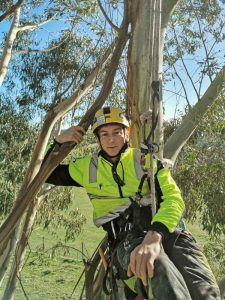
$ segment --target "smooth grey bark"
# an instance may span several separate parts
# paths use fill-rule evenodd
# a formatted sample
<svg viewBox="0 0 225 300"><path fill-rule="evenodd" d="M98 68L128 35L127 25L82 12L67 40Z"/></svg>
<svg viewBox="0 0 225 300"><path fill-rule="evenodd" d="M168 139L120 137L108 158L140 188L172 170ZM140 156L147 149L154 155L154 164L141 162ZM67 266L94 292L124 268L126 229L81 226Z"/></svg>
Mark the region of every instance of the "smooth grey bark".
<svg viewBox="0 0 225 300"><path fill-rule="evenodd" d="M15 10L13 20L7 37L0 63L0 86L1 86L5 77L7 73L9 62L11 58L12 54L12 50L13 44L16 38L16 36L18 32L19 23L20 13L20 6L18 6Z"/></svg>
<svg viewBox="0 0 225 300"><path fill-rule="evenodd" d="M169 21L170 17L180 0L163 0L162 3L162 29L165 30L166 30L167 25Z"/></svg>

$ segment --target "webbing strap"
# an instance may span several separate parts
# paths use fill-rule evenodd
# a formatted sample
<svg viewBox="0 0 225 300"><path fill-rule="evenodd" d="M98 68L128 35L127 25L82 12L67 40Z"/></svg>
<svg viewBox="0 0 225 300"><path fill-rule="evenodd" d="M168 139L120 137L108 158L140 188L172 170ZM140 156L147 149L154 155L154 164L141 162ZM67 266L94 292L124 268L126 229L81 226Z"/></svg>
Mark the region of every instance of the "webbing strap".
<svg viewBox="0 0 225 300"><path fill-rule="evenodd" d="M97 181L97 177L98 161L98 154L96 153L95 152L92 156L89 167L89 183L93 183ZM144 173L141 165L140 164L141 157L140 153L138 149L134 149L134 166L137 178L138 178L140 181Z"/></svg>
<svg viewBox="0 0 225 300"><path fill-rule="evenodd" d="M144 173L141 163L140 165L141 159L141 155L139 150L138 149L134 149L134 166L137 178L140 180L141 180L144 174Z"/></svg>
<svg viewBox="0 0 225 300"><path fill-rule="evenodd" d="M97 181L97 176L98 160L98 154L96 153L95 152L92 156L89 167L89 183L93 183Z"/></svg>

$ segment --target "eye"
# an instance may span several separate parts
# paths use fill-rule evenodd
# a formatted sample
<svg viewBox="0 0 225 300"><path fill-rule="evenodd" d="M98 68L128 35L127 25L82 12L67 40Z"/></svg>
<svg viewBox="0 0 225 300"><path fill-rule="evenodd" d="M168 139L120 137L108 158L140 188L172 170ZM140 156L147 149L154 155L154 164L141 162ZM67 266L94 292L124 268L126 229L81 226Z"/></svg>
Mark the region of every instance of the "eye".
<svg viewBox="0 0 225 300"><path fill-rule="evenodd" d="M100 137L107 137L107 133L100 133Z"/></svg>
<svg viewBox="0 0 225 300"><path fill-rule="evenodd" d="M120 130L116 131L115 130L115 135L122 135L122 131Z"/></svg>

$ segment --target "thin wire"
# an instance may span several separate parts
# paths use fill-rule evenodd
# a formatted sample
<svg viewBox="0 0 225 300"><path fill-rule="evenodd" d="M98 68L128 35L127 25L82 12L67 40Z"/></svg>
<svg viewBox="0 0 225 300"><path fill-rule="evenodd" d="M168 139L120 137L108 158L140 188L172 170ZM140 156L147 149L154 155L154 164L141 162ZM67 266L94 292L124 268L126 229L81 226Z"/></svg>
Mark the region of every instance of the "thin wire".
<svg viewBox="0 0 225 300"><path fill-rule="evenodd" d="M25 297L26 297L27 300L29 300L29 299L25 290L23 286L22 281L20 277L21 276L17 276L17 278L20 284Z"/></svg>

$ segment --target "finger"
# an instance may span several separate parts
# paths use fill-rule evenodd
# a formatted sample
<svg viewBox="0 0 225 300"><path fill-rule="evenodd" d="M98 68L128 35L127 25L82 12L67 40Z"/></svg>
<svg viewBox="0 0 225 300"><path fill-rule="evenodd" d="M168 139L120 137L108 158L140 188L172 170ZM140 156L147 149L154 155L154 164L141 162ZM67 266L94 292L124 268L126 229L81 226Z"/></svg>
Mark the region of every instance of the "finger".
<svg viewBox="0 0 225 300"><path fill-rule="evenodd" d="M81 131L83 135L86 133L85 129L83 127L79 126L79 130Z"/></svg>
<svg viewBox="0 0 225 300"><path fill-rule="evenodd" d="M147 276L148 278L147 269L147 262L145 258L145 257L142 256L141 262L137 267L137 277L141 279L144 284L147 284Z"/></svg>
<svg viewBox="0 0 225 300"><path fill-rule="evenodd" d="M140 277L142 281L144 286L147 286L148 284L148 274L147 269L146 267L143 273L142 271L142 276Z"/></svg>
<svg viewBox="0 0 225 300"><path fill-rule="evenodd" d="M84 128L80 126L73 126L72 128L76 130L76 131L81 133L83 135L86 133Z"/></svg>
<svg viewBox="0 0 225 300"><path fill-rule="evenodd" d="M130 264L128 265L127 276L130 277L134 274L133 273L131 270Z"/></svg>
<svg viewBox="0 0 225 300"><path fill-rule="evenodd" d="M147 280L148 276L147 271L147 262L143 256L141 262L137 267L137 271L136 276L141 279L144 285L146 286L147 284Z"/></svg>
<svg viewBox="0 0 225 300"><path fill-rule="evenodd" d="M142 251L138 251L136 254L135 259L135 275L140 278L142 277L142 273L145 272L145 257L143 255Z"/></svg>
<svg viewBox="0 0 225 300"><path fill-rule="evenodd" d="M77 132L76 131L73 135L74 141L78 143L80 143L83 139L83 135L81 133Z"/></svg>
<svg viewBox="0 0 225 300"><path fill-rule="evenodd" d="M84 134L83 131L78 130L78 129L77 127L73 127L73 129L72 127L70 133L73 137L74 138L78 141L84 140L83 139Z"/></svg>
<svg viewBox="0 0 225 300"><path fill-rule="evenodd" d="M134 273L135 275L135 266L136 264L135 259L136 261L135 251L132 251L130 255L130 259L129 268L133 275Z"/></svg>
<svg viewBox="0 0 225 300"><path fill-rule="evenodd" d="M149 260L148 264L147 265L147 269L148 277L151 278L153 277L154 273L154 261L153 260Z"/></svg>

